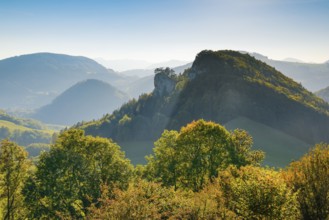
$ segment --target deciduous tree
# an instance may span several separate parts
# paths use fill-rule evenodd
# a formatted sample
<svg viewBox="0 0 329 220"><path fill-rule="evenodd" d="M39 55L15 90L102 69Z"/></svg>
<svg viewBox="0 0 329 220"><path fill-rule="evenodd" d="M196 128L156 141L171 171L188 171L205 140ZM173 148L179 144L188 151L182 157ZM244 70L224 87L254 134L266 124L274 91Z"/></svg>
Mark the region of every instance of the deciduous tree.
<svg viewBox="0 0 329 220"><path fill-rule="evenodd" d="M227 208L233 211L238 216L242 217L242 219L300 219L300 214L297 199L297 195L289 188L279 172L269 169L251 166L240 167L239 169L236 167L230 166L224 171L220 172L218 183L225 197Z"/></svg>
<svg viewBox="0 0 329 220"><path fill-rule="evenodd" d="M317 219L317 220L329 218L329 144L318 144L307 154L297 161L291 163L287 170L283 173L285 178L290 186L293 187L294 191L298 193L298 199L302 213L303 219Z"/></svg>
<svg viewBox="0 0 329 220"><path fill-rule="evenodd" d="M164 186L172 186L186 188L198 191L206 184L218 175L218 170L225 169L228 165L233 164L239 166L251 164L258 165L263 158L263 153L259 151L251 151L252 139L244 130L237 130L232 133L228 132L223 126L212 122L207 122L203 120L199 120L191 123L181 129L180 132L172 131L165 131L156 143L155 141L154 155L148 158L148 163L145 171L157 181L161 181Z"/></svg>
<svg viewBox="0 0 329 220"><path fill-rule="evenodd" d="M3 209L0 211L0 215L2 212L2 218L8 220L19 218L23 218L23 200L21 192L24 183L27 177L28 171L30 166L30 162L27 158L27 152L23 148L19 146L15 143L7 140L3 140L0 144L0 200L3 205Z"/></svg>
<svg viewBox="0 0 329 220"><path fill-rule="evenodd" d="M31 177L25 188L26 202L29 206L31 211L33 212L31 218L40 218L46 216L49 218L67 217L72 218L81 218L85 217L88 206L93 202L97 201L101 194L100 190L100 186L104 184L111 188L115 186L121 188L127 187L132 173L132 166L129 161L125 158L118 145L107 139L103 138L88 136L84 136L84 131L72 129L67 131L60 135L50 151L42 154L38 163L36 172L34 177Z"/></svg>

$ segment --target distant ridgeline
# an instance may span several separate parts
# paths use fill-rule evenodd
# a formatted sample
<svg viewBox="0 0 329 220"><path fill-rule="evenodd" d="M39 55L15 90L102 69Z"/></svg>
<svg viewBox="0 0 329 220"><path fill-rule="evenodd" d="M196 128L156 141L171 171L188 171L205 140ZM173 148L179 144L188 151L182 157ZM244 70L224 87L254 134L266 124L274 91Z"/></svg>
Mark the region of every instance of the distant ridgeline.
<svg viewBox="0 0 329 220"><path fill-rule="evenodd" d="M305 89L300 85L268 65L247 54L243 54L233 51L202 51L197 56L191 68L179 75L174 74L171 69L157 69L154 81L155 88L152 93L141 95L138 100L133 100L123 106L119 109L97 121L80 123L76 126L84 129L88 134L112 138L117 142L155 140L160 136L164 129L178 129L190 122L201 118L219 123L224 125L242 118L269 128L299 140L307 144L312 144L323 141L329 142L329 108L328 104Z"/></svg>

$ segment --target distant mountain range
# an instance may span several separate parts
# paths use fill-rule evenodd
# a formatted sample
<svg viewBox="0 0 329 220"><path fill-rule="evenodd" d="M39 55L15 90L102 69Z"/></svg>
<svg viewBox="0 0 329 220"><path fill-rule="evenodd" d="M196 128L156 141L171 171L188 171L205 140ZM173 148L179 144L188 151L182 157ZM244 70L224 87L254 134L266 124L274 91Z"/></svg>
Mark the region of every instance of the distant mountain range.
<svg viewBox="0 0 329 220"><path fill-rule="evenodd" d="M123 59L117 60L108 60L100 58L96 58L95 60L104 66L108 68L114 69L115 71L120 72L124 72L137 69L140 70L147 70L154 69L158 67L174 67L183 65L189 62L187 61L176 60L172 60L156 63L154 63L142 60Z"/></svg>
<svg viewBox="0 0 329 220"><path fill-rule="evenodd" d="M306 63L304 61L294 58L286 58L281 61L290 62L304 63Z"/></svg>
<svg viewBox="0 0 329 220"><path fill-rule="evenodd" d="M255 143L262 144L255 147L265 150L267 157L266 163L270 165L283 166L307 151L310 145L322 141L329 141L328 129L329 125L329 105L301 86L272 67L265 64L248 55L233 51L204 51L198 54L191 68L180 76L170 75L164 71L157 74L154 79L155 90L150 94L145 95L122 106L119 110L96 121L79 124L78 128L83 128L88 134L97 135L111 138L120 143L128 154L136 151L132 146L139 146L141 142L146 147L151 149L152 145L144 142L152 142L158 138L164 129L177 129L190 122L201 118L218 122L232 128L245 128L254 134ZM142 162L145 155L141 154L133 162ZM271 133L275 134L272 139L264 140L264 136L271 136ZM282 157L279 164L275 158Z"/></svg>
<svg viewBox="0 0 329 220"><path fill-rule="evenodd" d="M0 108L36 108L48 103L59 94L79 81L92 78L103 80L109 82L120 79L119 75L113 71L107 69L91 59L85 57L62 55L63 54L40 53L25 55L0 60L0 95Z"/></svg>
<svg viewBox="0 0 329 220"><path fill-rule="evenodd" d="M302 84L305 88L313 92L317 91L328 86L329 86L329 63L327 62L320 64L307 63L303 63L295 59L293 63L291 59L288 61L283 61L273 60L263 55L256 53L251 53L249 54L255 57L255 58L260 60L275 68L287 76L293 79L297 82Z"/></svg>
<svg viewBox="0 0 329 220"><path fill-rule="evenodd" d="M60 95L74 85L80 82L90 79L95 79L100 80L109 84L115 89L127 94L131 98L138 98L141 94L152 92L154 88L154 66L174 65L181 63L175 60L165 63L160 63L155 65L150 69L138 69L120 72L116 72L112 69L108 69L93 60L86 57L47 53L37 53L0 60L0 108L17 112L24 112L20 115L25 116L33 110L39 109L33 116L44 119L49 118L49 116L41 117L41 112L46 111L40 109L48 109L61 99L55 99ZM252 53L251 55L274 67L298 82L302 82L303 86L313 91L329 86L329 67L328 63L320 64L310 64L272 60L260 54ZM112 113L112 110L120 107L126 100L126 98L119 101L114 101L113 105L105 112L97 114L92 114L87 118L83 118L83 113L70 122L76 123L76 120L89 120L105 113ZM173 68L177 74L191 67L193 63L189 63ZM95 97L89 99L102 100L106 98L95 93ZM69 97L79 100L83 99L82 95L71 96ZM58 109L60 105L59 106L54 109Z"/></svg>
<svg viewBox="0 0 329 220"><path fill-rule="evenodd" d="M68 89L58 96L49 104L38 109L31 117L42 121L46 123L54 124L71 125L80 121L85 121L99 118L106 114L111 112L129 100L129 96L111 85L103 81L93 79L89 79L78 83Z"/></svg>

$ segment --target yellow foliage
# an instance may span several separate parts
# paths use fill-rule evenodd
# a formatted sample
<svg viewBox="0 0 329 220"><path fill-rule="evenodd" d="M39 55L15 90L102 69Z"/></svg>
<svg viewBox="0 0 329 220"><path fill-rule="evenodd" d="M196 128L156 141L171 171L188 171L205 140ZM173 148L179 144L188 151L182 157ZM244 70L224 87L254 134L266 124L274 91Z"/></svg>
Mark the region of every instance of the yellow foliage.
<svg viewBox="0 0 329 220"><path fill-rule="evenodd" d="M304 219L329 219L329 145L325 144L318 144L306 155L298 161L291 163L289 167L283 172L283 176L288 184L293 188L295 192L298 192L298 199L301 209L302 214Z"/></svg>

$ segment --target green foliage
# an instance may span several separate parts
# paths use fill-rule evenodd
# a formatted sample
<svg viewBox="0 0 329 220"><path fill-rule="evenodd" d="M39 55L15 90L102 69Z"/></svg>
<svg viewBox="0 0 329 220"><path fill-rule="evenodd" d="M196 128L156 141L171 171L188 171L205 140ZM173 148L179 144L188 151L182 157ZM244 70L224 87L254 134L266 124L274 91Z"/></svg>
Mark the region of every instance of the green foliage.
<svg viewBox="0 0 329 220"><path fill-rule="evenodd" d="M237 130L230 134L225 128L220 125L202 120L198 120L191 123L181 129L179 133L175 131L165 131L157 142L155 142L154 155L147 158L149 162L146 167L146 175L161 181L163 185L186 188L198 191L203 188L206 184L218 175L218 170L226 168L230 164L241 166L249 164L258 165L264 156L262 152L256 151L251 151L252 139L245 131Z"/></svg>
<svg viewBox="0 0 329 220"><path fill-rule="evenodd" d="M126 114L119 120L119 125L123 126L124 125L130 122L131 122L131 118Z"/></svg>
<svg viewBox="0 0 329 220"><path fill-rule="evenodd" d="M0 140L5 139L9 139L19 144L19 145L26 146L33 143L50 143L51 137L54 131L46 129L46 127L37 121L26 119L20 119L4 114L0 114Z"/></svg>
<svg viewBox="0 0 329 220"><path fill-rule="evenodd" d="M284 172L284 176L288 184L292 187L295 192L298 192L298 200L301 208L301 212L304 219L329 219L329 144L318 144L307 154L298 161L291 163L287 170Z"/></svg>
<svg viewBox="0 0 329 220"><path fill-rule="evenodd" d="M231 136L233 143L228 149L230 153L231 163L236 165L239 166L243 166L249 164L255 165L259 166L262 161L264 160L265 156L264 152L257 150L251 150L253 145L253 141L252 136L249 135L245 130L239 129L235 129L231 134Z"/></svg>
<svg viewBox="0 0 329 220"><path fill-rule="evenodd" d="M147 157L149 162L146 166L138 166L134 169L116 144L110 140L98 137L86 136L82 130L73 129L62 132L51 147L50 151L42 153L34 171L27 159L27 152L16 144L7 140L1 141L0 152L0 210L4 219L161 219L313 219L328 219L329 167L329 146L324 144L318 145L299 161L293 163L284 171L277 171L273 169L260 167L259 164L264 156L262 152L251 150L252 138L243 130L228 131L219 124L199 120L182 127L179 132L166 130L155 143L154 156ZM44 148L39 144L34 144L29 148Z"/></svg>
<svg viewBox="0 0 329 220"><path fill-rule="evenodd" d="M0 110L0 119L1 121L5 121L13 123L13 124L28 128L40 130L44 130L48 128L43 124L40 122L36 120L30 119L18 118L7 114L3 111Z"/></svg>
<svg viewBox="0 0 329 220"><path fill-rule="evenodd" d="M148 163L146 167L146 174L150 180L151 179L161 181L164 186L173 186L177 188L178 181L178 177L180 176L179 164L181 159L178 153L177 138L179 134L177 131L171 131L165 130L160 138L154 143L154 147L153 151L155 156L151 155L147 157Z"/></svg>
<svg viewBox="0 0 329 220"><path fill-rule="evenodd" d="M156 68L154 71L155 74L162 74L174 79L178 77L175 75L175 71L172 69L168 67L164 68L160 67L162 68Z"/></svg>
<svg viewBox="0 0 329 220"><path fill-rule="evenodd" d="M240 169L231 166L226 170L221 172L218 183L222 189L228 209L232 210L236 215L241 217L244 219L298 219L300 218L296 193L293 193L279 173L273 170L250 166L241 167Z"/></svg>
<svg viewBox="0 0 329 220"><path fill-rule="evenodd" d="M30 178L25 187L26 203L31 211L30 218L40 218L44 217L57 218L61 216L73 218L84 218L89 205L100 197L100 185L104 184L110 187L116 186L123 189L127 186L132 173L132 167L127 159L124 158L124 154L119 150L119 146L107 139L97 137L85 136L83 131L79 130L68 130L60 135L55 143L48 152L43 153L40 157L35 175Z"/></svg>
<svg viewBox="0 0 329 220"><path fill-rule="evenodd" d="M7 140L3 140L0 144L0 215L1 219L24 219L25 211L23 203L23 198L21 192L24 183L27 178L30 163L27 159L27 152L21 147L14 143Z"/></svg>

